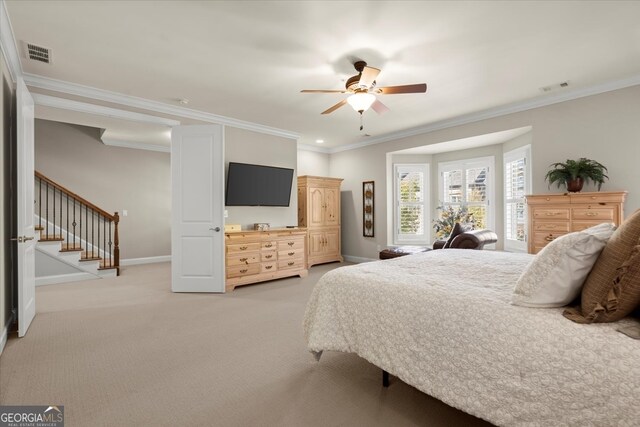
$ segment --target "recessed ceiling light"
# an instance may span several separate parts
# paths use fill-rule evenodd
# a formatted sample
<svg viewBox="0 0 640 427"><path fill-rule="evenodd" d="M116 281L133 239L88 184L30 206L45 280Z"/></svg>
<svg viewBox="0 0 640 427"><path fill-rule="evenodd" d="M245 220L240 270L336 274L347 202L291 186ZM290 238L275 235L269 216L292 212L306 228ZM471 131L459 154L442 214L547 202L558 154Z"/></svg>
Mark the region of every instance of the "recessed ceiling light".
<svg viewBox="0 0 640 427"><path fill-rule="evenodd" d="M314 142L321 144L325 142L324 141L323 139L318 139Z"/></svg>

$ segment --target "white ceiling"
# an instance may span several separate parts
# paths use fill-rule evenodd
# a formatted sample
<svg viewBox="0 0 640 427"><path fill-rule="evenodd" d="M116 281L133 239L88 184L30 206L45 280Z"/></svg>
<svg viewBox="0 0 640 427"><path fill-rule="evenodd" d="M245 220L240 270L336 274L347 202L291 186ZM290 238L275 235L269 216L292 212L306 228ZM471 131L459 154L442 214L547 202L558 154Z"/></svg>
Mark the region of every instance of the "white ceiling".
<svg viewBox="0 0 640 427"><path fill-rule="evenodd" d="M351 62L357 57L382 70L377 80L379 86L427 82L427 94L380 96L391 111L379 117L372 110L364 113L365 132L375 137L504 105L552 96L541 92L539 87L570 81L569 90L578 90L640 75L640 2L609 1L443 2L223 1L8 1L6 3L17 44L27 41L53 49L53 64L47 65L21 58L24 72L176 105L179 98L190 99L189 108L301 133L300 143L313 145L321 137L329 148L366 141L359 129L359 116L348 105L325 117L319 113L345 97L340 94L300 94L301 89L342 89L345 79L352 75Z"/></svg>
<svg viewBox="0 0 640 427"><path fill-rule="evenodd" d="M41 119L93 127L103 129L102 140L107 142L112 141L117 141L134 145L145 144L142 146L156 146L168 150L170 146L170 128L159 124L144 123L92 114L66 110L58 108L36 105L36 117Z"/></svg>

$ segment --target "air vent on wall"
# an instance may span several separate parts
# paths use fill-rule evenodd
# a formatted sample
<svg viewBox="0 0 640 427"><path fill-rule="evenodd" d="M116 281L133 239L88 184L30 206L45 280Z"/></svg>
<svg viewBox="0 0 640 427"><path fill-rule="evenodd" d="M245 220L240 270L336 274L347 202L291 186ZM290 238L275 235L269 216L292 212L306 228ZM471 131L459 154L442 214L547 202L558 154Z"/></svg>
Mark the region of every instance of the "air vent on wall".
<svg viewBox="0 0 640 427"><path fill-rule="evenodd" d="M52 54L51 49L36 45L31 43L25 42L24 44L27 58L36 61L48 64L51 64L52 60Z"/></svg>

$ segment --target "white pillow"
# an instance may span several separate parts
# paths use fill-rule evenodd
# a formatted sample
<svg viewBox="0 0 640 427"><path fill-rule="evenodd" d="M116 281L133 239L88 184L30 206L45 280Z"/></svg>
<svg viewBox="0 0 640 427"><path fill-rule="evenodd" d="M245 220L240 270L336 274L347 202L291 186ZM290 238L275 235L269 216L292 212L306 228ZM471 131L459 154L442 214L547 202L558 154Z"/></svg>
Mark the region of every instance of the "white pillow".
<svg viewBox="0 0 640 427"><path fill-rule="evenodd" d="M527 267L518 280L512 298L512 304L530 307L559 307L567 305L575 299L581 291L583 284L599 255L616 228L614 224L604 223L581 231L564 235L554 240L542 249Z"/></svg>

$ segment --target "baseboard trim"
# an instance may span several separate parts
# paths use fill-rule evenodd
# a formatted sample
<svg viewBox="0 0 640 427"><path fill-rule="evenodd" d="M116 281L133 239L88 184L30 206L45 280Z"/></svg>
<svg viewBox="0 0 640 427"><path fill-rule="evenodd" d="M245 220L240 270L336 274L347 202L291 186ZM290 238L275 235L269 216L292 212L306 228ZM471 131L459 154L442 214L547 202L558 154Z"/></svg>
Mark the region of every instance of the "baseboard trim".
<svg viewBox="0 0 640 427"><path fill-rule="evenodd" d="M40 286L63 283L80 281L87 280L99 279L99 277L95 275L89 273L83 272L73 273L57 275L37 277L35 279L35 286Z"/></svg>
<svg viewBox="0 0 640 427"><path fill-rule="evenodd" d="M349 262L356 263L360 263L377 261L377 259L366 258L364 257L360 257L348 255L343 255L344 260Z"/></svg>
<svg viewBox="0 0 640 427"><path fill-rule="evenodd" d="M149 257L140 258L122 259L120 262L120 266L138 265L143 264L147 264L167 262L171 262L171 255L167 255L163 256Z"/></svg>

